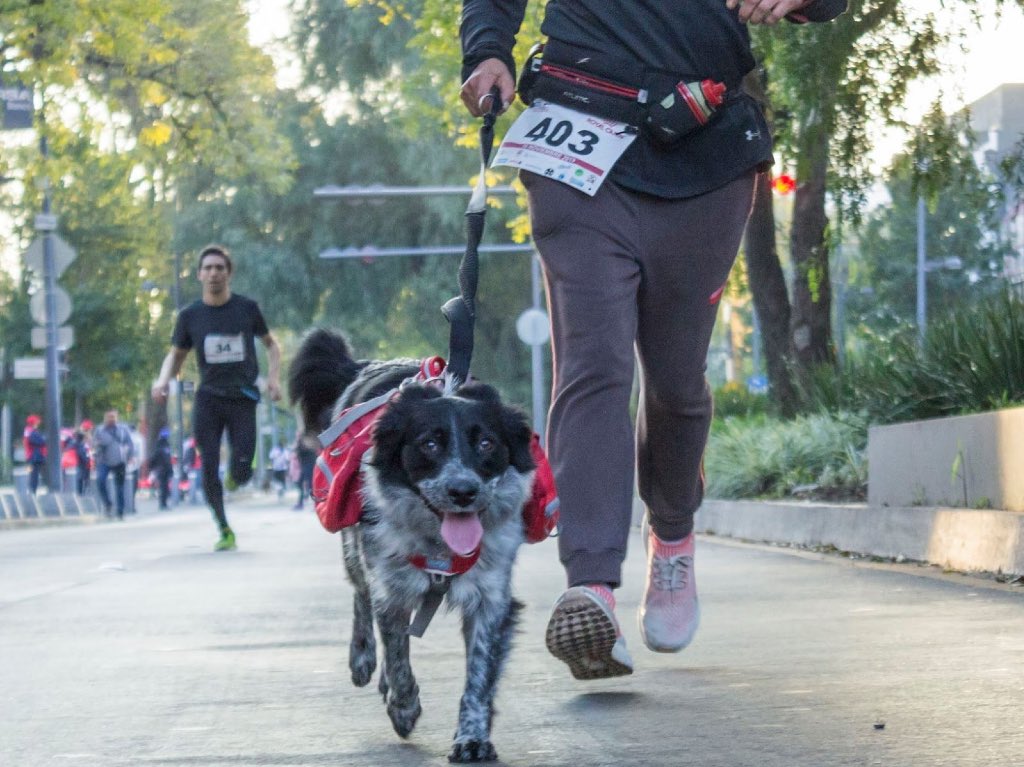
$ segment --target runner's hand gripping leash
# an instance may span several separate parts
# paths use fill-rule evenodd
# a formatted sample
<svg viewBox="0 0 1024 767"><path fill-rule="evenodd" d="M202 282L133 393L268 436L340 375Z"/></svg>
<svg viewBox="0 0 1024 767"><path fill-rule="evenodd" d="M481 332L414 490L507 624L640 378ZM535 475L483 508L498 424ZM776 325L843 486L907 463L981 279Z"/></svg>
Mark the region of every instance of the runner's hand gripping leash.
<svg viewBox="0 0 1024 767"><path fill-rule="evenodd" d="M450 324L450 335L447 371L454 377L456 388L468 379L474 339L475 302L478 280L478 247L482 238L487 197L486 172L494 142L494 125L502 106L499 88L495 86L490 93L491 105L483 120L479 135L481 154L480 173L465 213L467 243L459 269L460 295L451 298L440 309Z"/></svg>

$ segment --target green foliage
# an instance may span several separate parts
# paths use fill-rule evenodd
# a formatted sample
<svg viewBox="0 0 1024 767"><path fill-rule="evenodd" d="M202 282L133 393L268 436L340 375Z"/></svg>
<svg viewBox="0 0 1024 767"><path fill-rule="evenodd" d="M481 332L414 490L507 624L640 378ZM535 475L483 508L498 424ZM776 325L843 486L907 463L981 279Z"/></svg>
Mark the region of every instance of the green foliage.
<svg viewBox="0 0 1024 767"><path fill-rule="evenodd" d="M868 423L861 417L846 413L807 415L784 421L764 416L715 420L705 456L708 496L718 498L778 498L798 496L810 498L856 500L865 497L867 476L865 454Z"/></svg>
<svg viewBox="0 0 1024 767"><path fill-rule="evenodd" d="M829 410L846 409L865 413L873 423L888 423L984 411L1024 402L1024 301L1015 291L1008 289L983 300L947 307L946 318L930 324L923 349L918 348L916 333L911 327L875 340L850 357L844 369L821 367L802 389L807 409Z"/></svg>
<svg viewBox="0 0 1024 767"><path fill-rule="evenodd" d="M69 323L75 331L75 344L67 355L69 371L62 385L64 413L72 413L74 403L94 418L106 407L115 406L127 413L133 413L140 394L152 378L139 375L140 370L154 370L167 347L153 345L154 334L161 338L169 337L169 317L150 305L150 297L142 291L142 282L163 269L170 231L169 222L155 210L130 181L133 166L131 158L97 152L86 137L60 133L54 137L61 153L62 185L53 191L54 210L59 211L60 236L75 247L79 255L57 282L70 294L73 308ZM27 308L22 308L26 294L42 289L39 276L26 272L22 283L8 281L0 285L0 302L12 307L0 324L5 344L13 357L39 353L29 349L30 320ZM19 381L15 387L36 386Z"/></svg>
<svg viewBox="0 0 1024 767"><path fill-rule="evenodd" d="M726 383L713 391L715 418L749 417L768 413L771 409L771 403L767 395L751 393L747 387L735 381Z"/></svg>

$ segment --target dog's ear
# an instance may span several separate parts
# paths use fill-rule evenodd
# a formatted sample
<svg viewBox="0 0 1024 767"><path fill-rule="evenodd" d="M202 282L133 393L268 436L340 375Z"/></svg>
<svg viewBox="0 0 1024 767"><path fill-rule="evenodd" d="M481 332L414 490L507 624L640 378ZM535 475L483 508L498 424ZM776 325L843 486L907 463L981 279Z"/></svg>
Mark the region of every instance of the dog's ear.
<svg viewBox="0 0 1024 767"><path fill-rule="evenodd" d="M479 383L465 385L459 389L458 396L494 405L499 409L502 437L508 448L510 464L519 472L524 473L531 471L536 467L530 449L533 433L530 423L525 413L518 409L502 403L499 393L494 387Z"/></svg>
<svg viewBox="0 0 1024 767"><path fill-rule="evenodd" d="M457 396L468 399L489 403L501 403L499 392L495 388L489 385L480 383L471 383L463 386L456 391Z"/></svg>
<svg viewBox="0 0 1024 767"><path fill-rule="evenodd" d="M501 405L501 421L505 441L509 449L509 462L519 473L525 473L535 469L536 465L531 452L531 444L533 436L533 430L525 413L517 408Z"/></svg>

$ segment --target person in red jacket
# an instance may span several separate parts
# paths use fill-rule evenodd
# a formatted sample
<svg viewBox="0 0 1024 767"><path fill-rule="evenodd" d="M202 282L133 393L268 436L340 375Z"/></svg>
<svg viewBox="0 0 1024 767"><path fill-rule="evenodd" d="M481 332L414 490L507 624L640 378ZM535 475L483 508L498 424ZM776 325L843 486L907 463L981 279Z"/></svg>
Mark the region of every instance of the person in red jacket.
<svg viewBox="0 0 1024 767"><path fill-rule="evenodd" d="M25 459L28 463L30 468L29 479L29 491L34 495L37 491L41 475L45 466L47 454L46 438L40 429L41 419L38 415L30 414L26 419L23 435L23 445L25 453Z"/></svg>

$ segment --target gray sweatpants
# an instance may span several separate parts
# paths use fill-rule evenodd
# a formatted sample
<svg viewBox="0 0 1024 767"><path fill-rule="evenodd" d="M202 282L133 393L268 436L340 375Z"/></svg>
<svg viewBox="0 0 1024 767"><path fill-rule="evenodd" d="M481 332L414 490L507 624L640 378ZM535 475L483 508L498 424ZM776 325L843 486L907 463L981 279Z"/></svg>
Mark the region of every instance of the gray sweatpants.
<svg viewBox="0 0 1024 767"><path fill-rule="evenodd" d="M560 183L524 171L521 176L528 190L533 236L543 264L552 325L553 381L547 443L561 502L559 550L570 586L598 582L620 585L631 518L634 478L656 534L668 541L688 536L703 495L702 459L712 414L711 395L704 376L707 353L720 295L738 250L752 200L754 172L697 198L668 200L634 192L607 181L593 198ZM635 431L629 414L635 359L640 365L640 396Z"/></svg>

